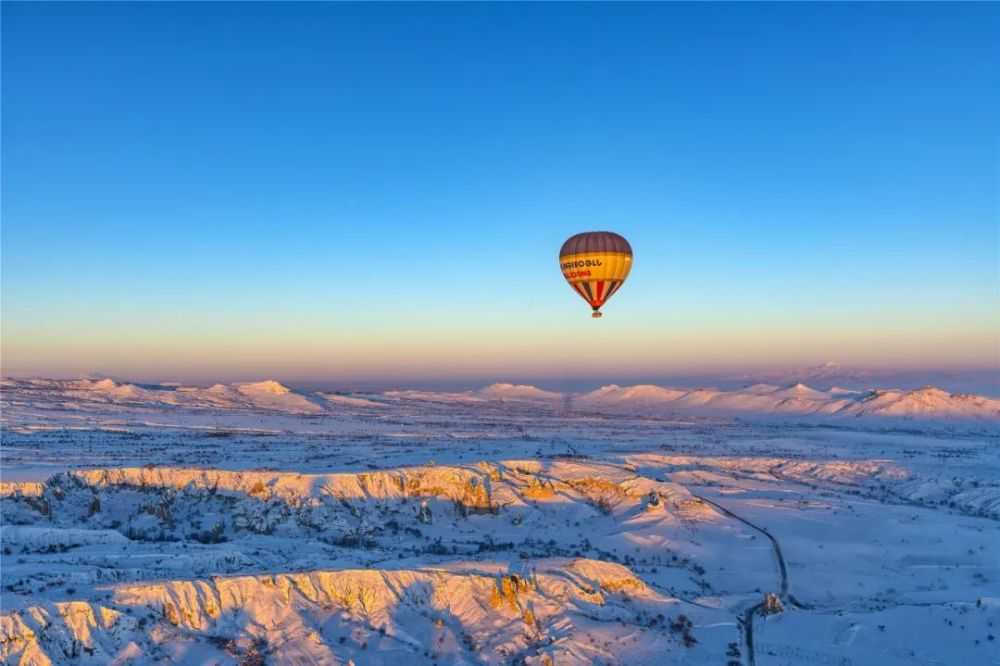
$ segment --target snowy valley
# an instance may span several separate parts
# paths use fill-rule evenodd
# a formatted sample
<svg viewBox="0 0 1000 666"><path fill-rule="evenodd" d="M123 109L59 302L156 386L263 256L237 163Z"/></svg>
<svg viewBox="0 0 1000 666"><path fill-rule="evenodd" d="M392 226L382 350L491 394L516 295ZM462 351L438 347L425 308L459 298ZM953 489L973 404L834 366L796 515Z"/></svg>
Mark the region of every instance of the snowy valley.
<svg viewBox="0 0 1000 666"><path fill-rule="evenodd" d="M2 386L2 569L0 661L12 664L720 664L729 666L791 664L1000 664L1000 400L936 389L817 390L805 385L757 384L730 390L611 385L577 395L503 383L461 393L407 390L352 394L296 391L275 381L193 387L130 384L111 380L6 379Z"/></svg>

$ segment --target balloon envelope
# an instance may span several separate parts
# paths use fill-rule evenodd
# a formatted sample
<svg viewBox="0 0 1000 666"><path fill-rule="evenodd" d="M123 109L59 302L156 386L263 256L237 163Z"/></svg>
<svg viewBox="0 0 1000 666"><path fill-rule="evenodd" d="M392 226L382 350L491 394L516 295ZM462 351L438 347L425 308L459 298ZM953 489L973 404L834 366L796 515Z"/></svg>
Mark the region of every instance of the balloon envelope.
<svg viewBox="0 0 1000 666"><path fill-rule="evenodd" d="M576 234L569 238L563 245L560 251L559 262L564 277L570 285L592 308L594 317L601 317L600 309L621 287L630 272L633 258L631 247L625 238L613 232L599 231Z"/></svg>

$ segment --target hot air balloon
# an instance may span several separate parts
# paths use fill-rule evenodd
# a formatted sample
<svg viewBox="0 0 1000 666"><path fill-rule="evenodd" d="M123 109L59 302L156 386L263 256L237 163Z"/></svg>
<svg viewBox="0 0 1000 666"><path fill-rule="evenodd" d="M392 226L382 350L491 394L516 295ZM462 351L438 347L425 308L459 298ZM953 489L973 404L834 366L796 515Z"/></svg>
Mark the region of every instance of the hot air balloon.
<svg viewBox="0 0 1000 666"><path fill-rule="evenodd" d="M600 231L576 234L568 239L561 248L559 258L560 266L564 277L573 289L586 300L593 310L592 317L597 318L602 316L600 309L621 287L630 272L633 257L631 247L624 237L612 232Z"/></svg>

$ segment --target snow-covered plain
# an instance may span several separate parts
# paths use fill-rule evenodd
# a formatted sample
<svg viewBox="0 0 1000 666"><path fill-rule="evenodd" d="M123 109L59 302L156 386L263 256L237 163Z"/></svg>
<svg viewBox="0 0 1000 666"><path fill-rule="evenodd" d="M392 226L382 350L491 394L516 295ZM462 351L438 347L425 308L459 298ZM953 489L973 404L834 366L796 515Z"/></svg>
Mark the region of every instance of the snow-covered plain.
<svg viewBox="0 0 1000 666"><path fill-rule="evenodd" d="M760 384L734 390L610 386L574 395L503 383L465 392L398 391L361 394L299 392L272 381L206 387L148 386L104 380L36 380L2 381L0 661L13 664L704 664L733 666L751 664L1000 664L1000 400L934 389L863 391Z"/></svg>

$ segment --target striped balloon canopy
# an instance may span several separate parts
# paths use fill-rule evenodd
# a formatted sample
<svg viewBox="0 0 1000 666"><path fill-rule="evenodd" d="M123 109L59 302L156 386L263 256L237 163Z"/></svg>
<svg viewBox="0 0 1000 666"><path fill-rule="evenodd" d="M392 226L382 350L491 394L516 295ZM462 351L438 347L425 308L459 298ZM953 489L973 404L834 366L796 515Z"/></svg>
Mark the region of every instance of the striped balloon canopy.
<svg viewBox="0 0 1000 666"><path fill-rule="evenodd" d="M560 266L564 277L570 285L592 308L592 316L596 318L602 316L600 309L621 287L630 272L633 258L632 250L625 238L613 232L600 231L577 234L569 238L562 246L559 257Z"/></svg>

